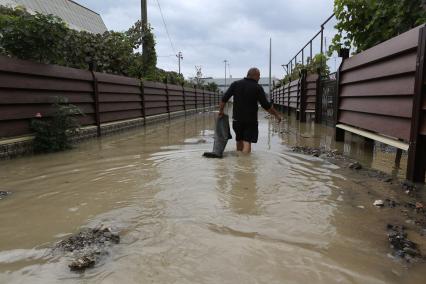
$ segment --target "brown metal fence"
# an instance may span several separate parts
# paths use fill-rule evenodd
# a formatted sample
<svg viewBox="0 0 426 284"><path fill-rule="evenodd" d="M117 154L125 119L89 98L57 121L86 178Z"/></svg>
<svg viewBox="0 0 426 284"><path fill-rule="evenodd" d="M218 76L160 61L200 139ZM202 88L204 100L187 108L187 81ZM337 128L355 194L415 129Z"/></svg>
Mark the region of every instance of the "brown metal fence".
<svg viewBox="0 0 426 284"><path fill-rule="evenodd" d="M101 123L132 119L187 110L198 109L213 106L219 101L219 94L198 89L147 81L142 82L137 79L64 67L52 65L47 65L0 56L0 138L11 137L30 134L30 121L38 112L44 117L50 117L52 110L51 106L56 97L64 97L71 103L80 108L85 115L80 118L82 125L97 125L99 133Z"/></svg>
<svg viewBox="0 0 426 284"><path fill-rule="evenodd" d="M425 26L420 26L352 57L343 61L338 74L338 92L336 140L343 140L343 129L348 126L396 140L408 143L409 147L409 156L407 174L407 179L423 182L425 177L426 149L425 141L426 127L424 111L425 107L425 77L424 68L425 38Z"/></svg>
<svg viewBox="0 0 426 284"><path fill-rule="evenodd" d="M387 143L403 150L408 150L408 156L407 179L424 183L426 166L426 69L425 61L426 55L426 25L422 25L352 57L344 59L337 73L337 84L334 85L334 80L327 79L323 80L316 74L307 75L302 73L301 79L289 83L282 87L274 89L271 96L277 106L283 109L295 109L301 121L307 118L305 114L315 112L316 122L320 122L321 114L326 114L324 118L334 122L336 129L336 140L344 140L344 131L348 131ZM336 96L332 94L322 94L323 91L334 92L334 86L338 86ZM325 103L321 102L323 95L328 99ZM330 112L329 106L335 107ZM335 118L330 117L331 113Z"/></svg>
<svg viewBox="0 0 426 284"><path fill-rule="evenodd" d="M306 106L306 113L314 113L315 115L315 119L317 123L320 122L321 116L321 98L319 92L319 78L320 78L319 74L309 74L306 78L305 86L306 98L305 102L304 102Z"/></svg>
<svg viewBox="0 0 426 284"><path fill-rule="evenodd" d="M319 75L315 74L305 75L307 74L302 74L301 78L290 82L283 86L273 89L271 97L275 105L282 109L287 110L289 115L291 110L296 111L298 120L305 121L307 113L315 113L317 119L318 117L319 119L321 110L319 94Z"/></svg>

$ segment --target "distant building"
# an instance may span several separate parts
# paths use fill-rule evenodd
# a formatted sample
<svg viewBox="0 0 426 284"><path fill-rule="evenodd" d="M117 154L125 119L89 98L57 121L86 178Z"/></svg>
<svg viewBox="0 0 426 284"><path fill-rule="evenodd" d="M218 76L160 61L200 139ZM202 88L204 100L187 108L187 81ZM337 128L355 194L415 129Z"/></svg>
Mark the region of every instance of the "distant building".
<svg viewBox="0 0 426 284"><path fill-rule="evenodd" d="M80 31L85 31L96 34L103 33L108 29L99 14L71 0L0 0L0 5L13 7L20 6L24 7L28 12L33 13L51 14L60 17L72 29Z"/></svg>
<svg viewBox="0 0 426 284"><path fill-rule="evenodd" d="M204 78L205 83L209 83L213 82L217 84L220 90L223 92L227 89L232 82L237 81L243 79L241 78L230 78L226 79L226 89L225 86L225 79L223 78L216 78L218 79L212 78ZM259 83L263 88L266 94L269 94L269 77L264 77L260 78ZM273 77L272 78L272 82L277 82L278 80L277 78Z"/></svg>

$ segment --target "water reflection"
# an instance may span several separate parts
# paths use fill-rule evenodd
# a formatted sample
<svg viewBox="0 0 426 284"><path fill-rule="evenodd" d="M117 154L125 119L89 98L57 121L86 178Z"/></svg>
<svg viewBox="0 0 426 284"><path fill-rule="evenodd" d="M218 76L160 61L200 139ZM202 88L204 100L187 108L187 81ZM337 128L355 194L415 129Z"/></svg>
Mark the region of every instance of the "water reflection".
<svg viewBox="0 0 426 284"><path fill-rule="evenodd" d="M392 175L401 179L405 179L405 171L407 163L407 152L403 153L400 165L396 165L395 161L396 153L396 149L374 141L368 140L362 137L350 133L346 133L345 142L336 142L334 139L334 128L321 124L316 124L311 120L305 123L296 120L295 114L291 114L290 116L286 116L282 124L272 126L272 134L281 138L285 144L291 147L295 145L313 147L322 147L328 150L332 150L336 149L342 153L361 162L364 166L376 169Z"/></svg>
<svg viewBox="0 0 426 284"><path fill-rule="evenodd" d="M221 197L222 202L236 214L240 214L255 215L259 214L259 210L257 192L258 163L255 159L254 155L250 156L245 156L237 152L233 152L230 157L227 157L227 161L216 168L216 176L218 180L218 185L217 187Z"/></svg>

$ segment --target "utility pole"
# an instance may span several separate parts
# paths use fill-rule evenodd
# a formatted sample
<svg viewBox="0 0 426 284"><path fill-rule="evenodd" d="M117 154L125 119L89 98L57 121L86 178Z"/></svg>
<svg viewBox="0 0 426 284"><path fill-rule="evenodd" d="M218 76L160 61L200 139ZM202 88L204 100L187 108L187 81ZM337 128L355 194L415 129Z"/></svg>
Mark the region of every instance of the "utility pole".
<svg viewBox="0 0 426 284"><path fill-rule="evenodd" d="M270 38L270 46L269 63L269 99L271 98L272 90L272 38Z"/></svg>
<svg viewBox="0 0 426 284"><path fill-rule="evenodd" d="M180 76L181 74L181 60L183 60L182 52L179 51L177 55L176 55L178 59L179 73Z"/></svg>
<svg viewBox="0 0 426 284"><path fill-rule="evenodd" d="M226 60L224 60L225 66L225 78L224 87L224 91L226 91L227 83L227 65L228 61Z"/></svg>
<svg viewBox="0 0 426 284"><path fill-rule="evenodd" d="M142 38L143 38L145 30L148 26L147 9L147 0L141 0L141 21L142 25L141 30L141 34ZM142 48L142 52L145 53L145 45L143 45Z"/></svg>

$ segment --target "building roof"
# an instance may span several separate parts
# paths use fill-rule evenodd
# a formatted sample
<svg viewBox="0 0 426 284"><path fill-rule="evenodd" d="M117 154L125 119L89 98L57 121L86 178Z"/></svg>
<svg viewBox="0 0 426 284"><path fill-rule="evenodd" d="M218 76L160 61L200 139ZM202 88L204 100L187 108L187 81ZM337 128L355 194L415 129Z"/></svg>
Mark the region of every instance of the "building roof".
<svg viewBox="0 0 426 284"><path fill-rule="evenodd" d="M213 82L217 84L219 89L220 90L224 92L230 85L232 82L240 80L244 78L227 78L226 83L226 89L225 86L225 78L205 78L203 79L205 83L209 83ZM262 86L266 94L269 94L269 77L261 77L258 83ZM272 76L272 82L280 80Z"/></svg>
<svg viewBox="0 0 426 284"><path fill-rule="evenodd" d="M219 86L224 86L225 84L225 78L207 78L203 80L208 83L213 82L217 84ZM263 86L268 86L269 84L269 77L261 77L258 83ZM227 78L226 81L226 85L229 86L232 82L237 81L242 79L244 78ZM278 79L274 77L272 77L272 82L277 81Z"/></svg>
<svg viewBox="0 0 426 284"><path fill-rule="evenodd" d="M24 6L31 14L36 12L44 14L52 14L59 17L68 24L70 28L80 31L85 31L93 33L103 33L108 30L99 14L87 8L72 0L0 0L0 5L15 6Z"/></svg>

